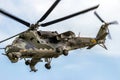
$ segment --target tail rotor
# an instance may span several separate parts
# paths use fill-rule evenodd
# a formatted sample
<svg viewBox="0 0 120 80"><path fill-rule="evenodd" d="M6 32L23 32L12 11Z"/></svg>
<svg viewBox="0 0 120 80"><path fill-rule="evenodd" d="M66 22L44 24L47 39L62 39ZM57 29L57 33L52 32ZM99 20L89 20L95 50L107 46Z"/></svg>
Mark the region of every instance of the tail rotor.
<svg viewBox="0 0 120 80"><path fill-rule="evenodd" d="M107 47L105 45L106 36L108 35L108 38L111 39L112 39L108 26L111 25L115 24L114 25L119 23L116 21L109 22L105 22L98 14L97 12L94 12L95 15L103 24L100 29L95 39L96 40L96 44L95 44L88 46L87 50L88 49L92 49L91 48L98 44L99 45L107 50Z"/></svg>
<svg viewBox="0 0 120 80"><path fill-rule="evenodd" d="M102 22L104 27L105 27L108 34L108 38L111 39L112 39L109 28L107 27L110 25L115 25L119 23L116 21L109 22L105 22L98 14L96 11L94 13L97 18Z"/></svg>

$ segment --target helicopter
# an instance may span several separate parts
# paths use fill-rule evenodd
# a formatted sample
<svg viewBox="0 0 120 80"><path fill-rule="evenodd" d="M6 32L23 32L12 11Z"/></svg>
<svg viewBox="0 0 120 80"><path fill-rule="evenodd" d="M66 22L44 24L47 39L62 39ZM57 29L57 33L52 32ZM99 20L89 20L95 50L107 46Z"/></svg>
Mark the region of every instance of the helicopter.
<svg viewBox="0 0 120 80"><path fill-rule="evenodd" d="M98 5L94 6L84 10L77 12L61 18L50 21L45 23L40 23L43 21L47 18L50 13L51 13L61 0L56 0L52 5L40 19L34 24L30 24L30 23L19 18L1 9L0 8L0 13L22 24L28 27L28 29L27 30L17 34L4 40L0 41L0 43L4 42L12 38L17 37L13 41L11 45L8 45L4 48L0 48L5 50L5 52L3 55L7 56L9 60L13 63L15 63L22 59L26 60L25 61L25 64L29 66L31 70L31 71L36 72L37 70L35 67L35 66L38 62L42 62L44 61L46 62L45 67L47 69L51 69L51 64L52 58L57 58L62 55L67 56L69 53L69 51L78 49L83 48L91 49L92 48L96 45L98 44L99 45L106 49L107 49L105 45L106 36L109 34L110 35L108 27L108 25L115 24L117 24L117 21L112 21L114 22L106 23L95 11L95 14L102 23L104 23L101 27L96 37L97 38L85 37L79 37L81 36L76 37L75 33L71 31L67 31L62 33L58 33L57 31L46 31L38 30L39 27L44 27L60 22L85 13L93 10L98 8L100 6Z"/></svg>

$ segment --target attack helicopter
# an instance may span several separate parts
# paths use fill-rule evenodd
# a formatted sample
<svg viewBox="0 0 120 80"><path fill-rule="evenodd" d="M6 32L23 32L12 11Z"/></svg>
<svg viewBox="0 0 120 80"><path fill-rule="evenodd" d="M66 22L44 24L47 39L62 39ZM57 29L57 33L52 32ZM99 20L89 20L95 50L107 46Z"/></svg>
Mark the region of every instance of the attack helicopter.
<svg viewBox="0 0 120 80"><path fill-rule="evenodd" d="M1 41L0 42L1 43L10 39L16 37L14 41L13 41L11 45L8 45L4 48L5 52L3 55L7 56L9 60L13 63L15 63L22 59L26 60L25 61L25 64L29 66L31 70L31 71L36 72L37 70L35 67L35 66L38 62L42 62L44 61L46 62L45 67L47 69L51 69L51 65L52 58L57 58L61 55L63 55L67 56L69 52L69 51L81 48L85 48L90 49L96 45L98 44L102 46L103 48L107 49L105 45L104 46L106 36L109 34L108 29L108 25L114 24L118 24L117 23L116 21L108 23L106 23L95 11L95 15L104 23L101 27L96 37L97 38L83 37L76 37L75 33L71 31L68 31L63 33L59 33L56 31L46 31L38 30L39 27L44 27L60 22L85 13L93 10L97 8L98 8L99 5L94 6L84 10L78 12L61 18L57 19L44 23L42 23L54 9L58 4L60 1L61 0L56 0L53 4L39 20L34 24L30 24L30 23L19 18L1 9L0 8L0 13L22 24L28 27L28 29L27 30L17 34L13 36L8 38Z"/></svg>

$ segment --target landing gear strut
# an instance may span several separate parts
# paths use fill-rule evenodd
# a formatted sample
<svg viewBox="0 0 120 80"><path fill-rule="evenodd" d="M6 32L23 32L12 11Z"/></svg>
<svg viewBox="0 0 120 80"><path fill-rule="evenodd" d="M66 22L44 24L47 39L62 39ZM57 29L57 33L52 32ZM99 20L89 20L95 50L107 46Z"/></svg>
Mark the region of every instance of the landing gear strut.
<svg viewBox="0 0 120 80"><path fill-rule="evenodd" d="M31 61L30 60L26 60L25 63L26 65L30 65Z"/></svg>
<svg viewBox="0 0 120 80"><path fill-rule="evenodd" d="M52 58L48 58L47 61L46 65L45 63L45 68L49 70L50 68L51 70L51 65L50 65Z"/></svg>
<svg viewBox="0 0 120 80"><path fill-rule="evenodd" d="M36 69L35 68L32 64L31 66L31 60L25 60L25 64L28 66L29 65L31 69L30 73L31 72L34 71L35 72L38 70Z"/></svg>

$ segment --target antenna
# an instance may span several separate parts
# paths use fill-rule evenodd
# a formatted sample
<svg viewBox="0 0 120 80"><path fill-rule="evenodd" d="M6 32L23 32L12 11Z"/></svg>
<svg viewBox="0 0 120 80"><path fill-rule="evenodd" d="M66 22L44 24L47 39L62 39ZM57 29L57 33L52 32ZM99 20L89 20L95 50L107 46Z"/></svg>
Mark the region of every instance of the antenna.
<svg viewBox="0 0 120 80"><path fill-rule="evenodd" d="M78 37L80 37L80 33L81 34L79 31Z"/></svg>

